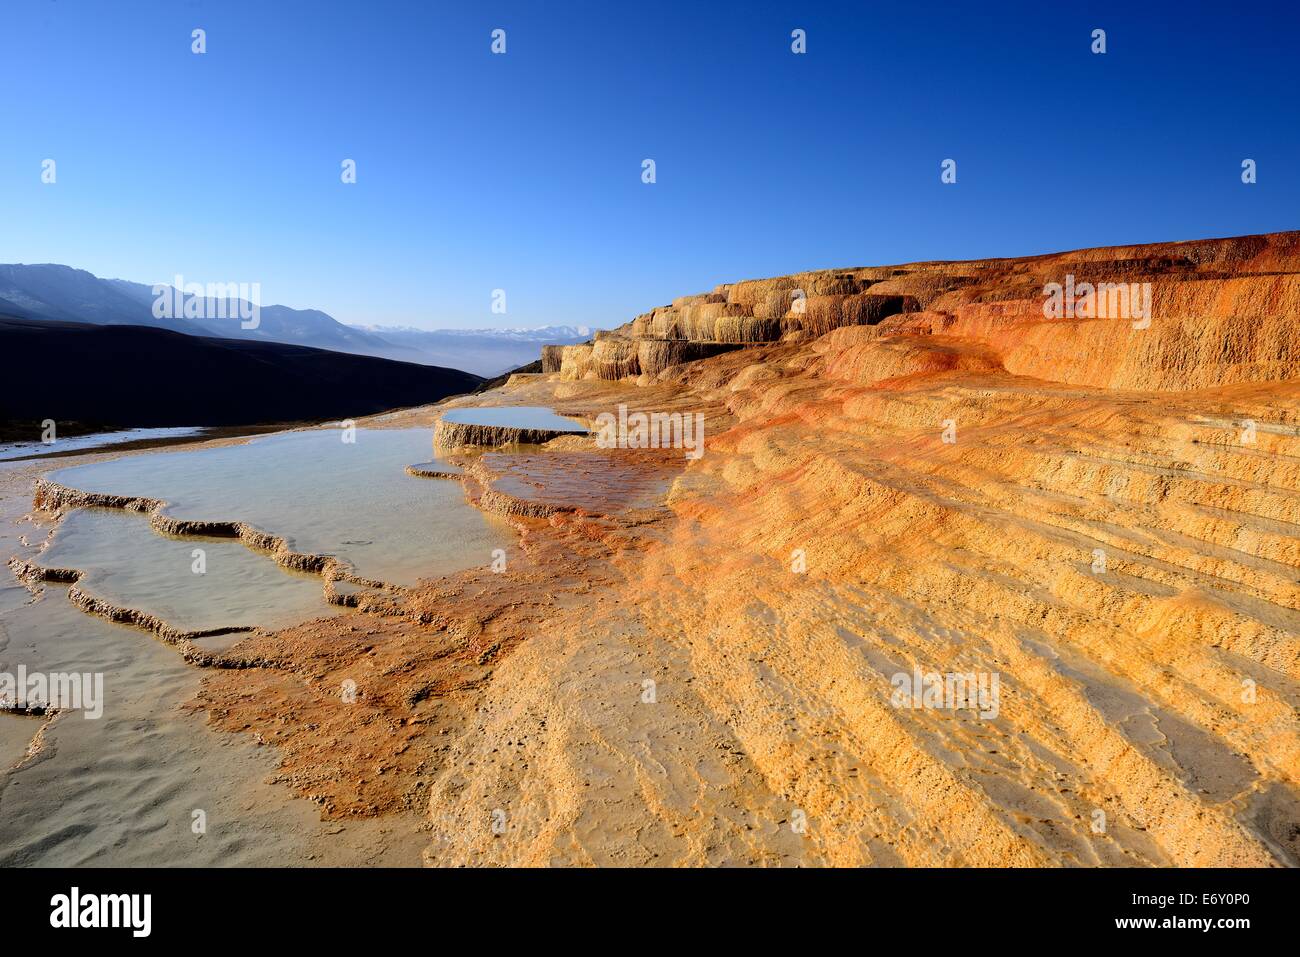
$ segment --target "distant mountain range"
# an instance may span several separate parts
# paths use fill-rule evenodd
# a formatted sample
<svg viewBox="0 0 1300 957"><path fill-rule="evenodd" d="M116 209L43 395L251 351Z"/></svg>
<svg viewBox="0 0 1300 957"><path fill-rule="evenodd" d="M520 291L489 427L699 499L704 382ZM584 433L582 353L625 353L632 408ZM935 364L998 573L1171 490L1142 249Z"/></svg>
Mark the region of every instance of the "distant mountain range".
<svg viewBox="0 0 1300 957"><path fill-rule="evenodd" d="M339 352L460 369L482 376L494 376L538 358L542 344L573 344L590 339L590 330L557 325L533 330L431 330L345 325L319 309L300 310L281 305L260 305L257 328L243 328L239 317L250 313L248 301L233 298L201 299L203 317L222 316L230 318L193 318L156 316L154 285L97 277L86 271L59 264L0 264L0 315L48 321L153 327L189 335L291 344Z"/></svg>
<svg viewBox="0 0 1300 957"><path fill-rule="evenodd" d="M404 327L344 326L359 333L382 339L401 351L383 354L393 358L412 357L407 360L462 369L489 377L498 375L539 359L542 344L574 344L589 341L593 332L585 327L556 325L532 329L470 329L426 330Z"/></svg>

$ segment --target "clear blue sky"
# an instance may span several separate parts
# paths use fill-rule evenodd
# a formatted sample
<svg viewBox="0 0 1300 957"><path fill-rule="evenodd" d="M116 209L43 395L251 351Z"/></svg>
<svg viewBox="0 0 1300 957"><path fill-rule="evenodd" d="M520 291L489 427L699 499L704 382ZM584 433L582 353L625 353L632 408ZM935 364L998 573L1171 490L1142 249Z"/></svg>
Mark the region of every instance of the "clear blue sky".
<svg viewBox="0 0 1300 957"><path fill-rule="evenodd" d="M347 322L462 327L566 323L610 326L650 307L721 282L812 268L1046 252L1092 245L1232 235L1300 227L1300 18L1295 3L1173 4L973 3L593 3L277 2L252 0L3 0L0 32L0 262L61 262L120 279L261 282L263 302L320 308ZM940 183L942 159L958 160L958 184ZM1107 54L1090 54L1092 28L1107 29ZM490 30L507 29L507 54L490 53ZM1257 160L1259 183L1241 185L1240 162ZM40 183L41 160L57 160L57 185ZM340 183L342 159L357 160L358 184ZM508 314L490 313L492 289L506 289ZM207 30L207 54L190 53L193 28ZM808 53L791 53L790 31L806 29ZM657 161L657 184L641 183L642 159Z"/></svg>

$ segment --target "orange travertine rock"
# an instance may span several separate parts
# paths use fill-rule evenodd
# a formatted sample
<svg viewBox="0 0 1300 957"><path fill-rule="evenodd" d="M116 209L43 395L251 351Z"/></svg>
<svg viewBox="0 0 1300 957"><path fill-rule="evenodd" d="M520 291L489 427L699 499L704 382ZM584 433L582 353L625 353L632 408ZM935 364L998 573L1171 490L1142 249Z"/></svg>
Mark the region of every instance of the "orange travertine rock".
<svg viewBox="0 0 1300 957"><path fill-rule="evenodd" d="M517 524L521 546L506 567L441 580L353 615L245 640L206 682L200 701L220 727L255 731L282 747L285 780L338 816L414 808L429 819L428 864L1095 865L1256 866L1297 863L1300 812L1300 233L1101 249L1038 257L834 270L734 283L650 311L588 345L548 350L546 373L474 399L491 404L543 405L588 418L617 409L703 413L707 451L695 462L673 449L605 449L573 436L526 453L483 455L464 470L468 497ZM1149 283L1149 315L1047 319L1044 287L1104 283ZM996 708L954 708L895 695L899 679L917 674L997 676ZM336 705L338 682L351 675L364 690L357 705Z"/></svg>

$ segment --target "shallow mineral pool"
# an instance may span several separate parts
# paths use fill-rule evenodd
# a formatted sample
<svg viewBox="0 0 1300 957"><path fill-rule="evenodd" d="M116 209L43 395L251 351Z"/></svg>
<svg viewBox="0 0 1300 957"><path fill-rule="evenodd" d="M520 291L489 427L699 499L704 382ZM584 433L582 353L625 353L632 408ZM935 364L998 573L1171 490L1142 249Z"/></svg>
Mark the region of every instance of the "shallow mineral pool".
<svg viewBox="0 0 1300 957"><path fill-rule="evenodd" d="M305 620L341 613L340 607L325 603L321 577L286 569L231 538L175 537L160 535L151 529L144 515L106 509L77 509L65 517L54 532L49 546L36 557L42 566L82 570L80 588L115 605L150 612L179 630L194 631L240 626L276 629Z"/></svg>
<svg viewBox="0 0 1300 957"><path fill-rule="evenodd" d="M236 445L192 451L152 453L54 471L50 480L83 491L162 499L167 515L186 520L240 521L285 538L293 551L342 558L361 576L401 585L491 563L493 549L509 547L515 539L507 525L467 504L459 482L431 482L405 473L407 464L429 458L433 433L427 429L355 430L330 429L283 433ZM40 558L41 564L56 564L48 553Z"/></svg>
<svg viewBox="0 0 1300 957"><path fill-rule="evenodd" d="M512 407L481 407L454 409L443 412L442 419L448 422L460 424L565 432L584 433L588 431L585 426L573 419L558 415L550 409L543 407L516 406Z"/></svg>
<svg viewBox="0 0 1300 957"><path fill-rule="evenodd" d="M321 820L319 809L272 781L281 757L248 736L210 732L204 715L187 710L203 673L145 631L86 614L67 599L66 588L48 584L32 596L4 568L0 573L0 673L95 673L103 676L103 715L93 721L74 711L52 719L0 713L0 865L417 865L424 840L415 816L343 822ZM181 517L242 520L287 538L299 551L333 551L355 563L363 574L402 582L491 561L491 549L515 540L509 530L465 503L460 482L433 482L405 475L405 464L429 457L431 431L359 431L348 445L339 431L289 433L216 449L158 452L59 470L53 477L76 488L161 498ZM265 627L347 612L324 602L321 578L288 571L234 539L160 536L144 514L82 508L66 514L42 549L50 521L34 523L21 517L31 508L30 478L0 486L0 555L84 572L80 588L114 603L151 611L179 629L258 624ZM5 462L0 471L34 477L39 467ZM239 640L239 634L197 642L212 651ZM23 760L40 731L46 744L39 758ZM207 830L197 835L192 826L200 810ZM195 548L203 550L203 573L195 572Z"/></svg>
<svg viewBox="0 0 1300 957"><path fill-rule="evenodd" d="M281 761L276 750L258 745L250 736L213 733L206 728L206 718L182 708L195 694L201 674L170 647L139 630L81 613L57 587L47 587L38 599L0 615L0 670L12 674L22 665L29 673L103 674L103 715L91 720L74 710L46 725L43 719L0 713L0 866L292 866L372 863L416 866L422 842L414 824L396 819L347 822L323 821L318 808L269 780ZM41 726L46 726L44 754L14 771ZM197 835L192 826L198 809L205 815L206 831Z"/></svg>

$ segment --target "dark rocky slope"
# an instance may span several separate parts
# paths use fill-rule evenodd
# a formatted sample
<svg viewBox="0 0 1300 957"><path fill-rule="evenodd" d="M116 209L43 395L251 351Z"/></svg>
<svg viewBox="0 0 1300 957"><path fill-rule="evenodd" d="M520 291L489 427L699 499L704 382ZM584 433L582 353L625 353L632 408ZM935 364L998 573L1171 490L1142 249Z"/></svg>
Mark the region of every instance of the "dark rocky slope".
<svg viewBox="0 0 1300 957"><path fill-rule="evenodd" d="M0 316L0 352L4 357L3 385L0 389L0 422L74 421L110 427L225 426L272 422L337 419L423 404L475 389L483 379L463 371L275 343L196 337L148 327L38 321Z"/></svg>

